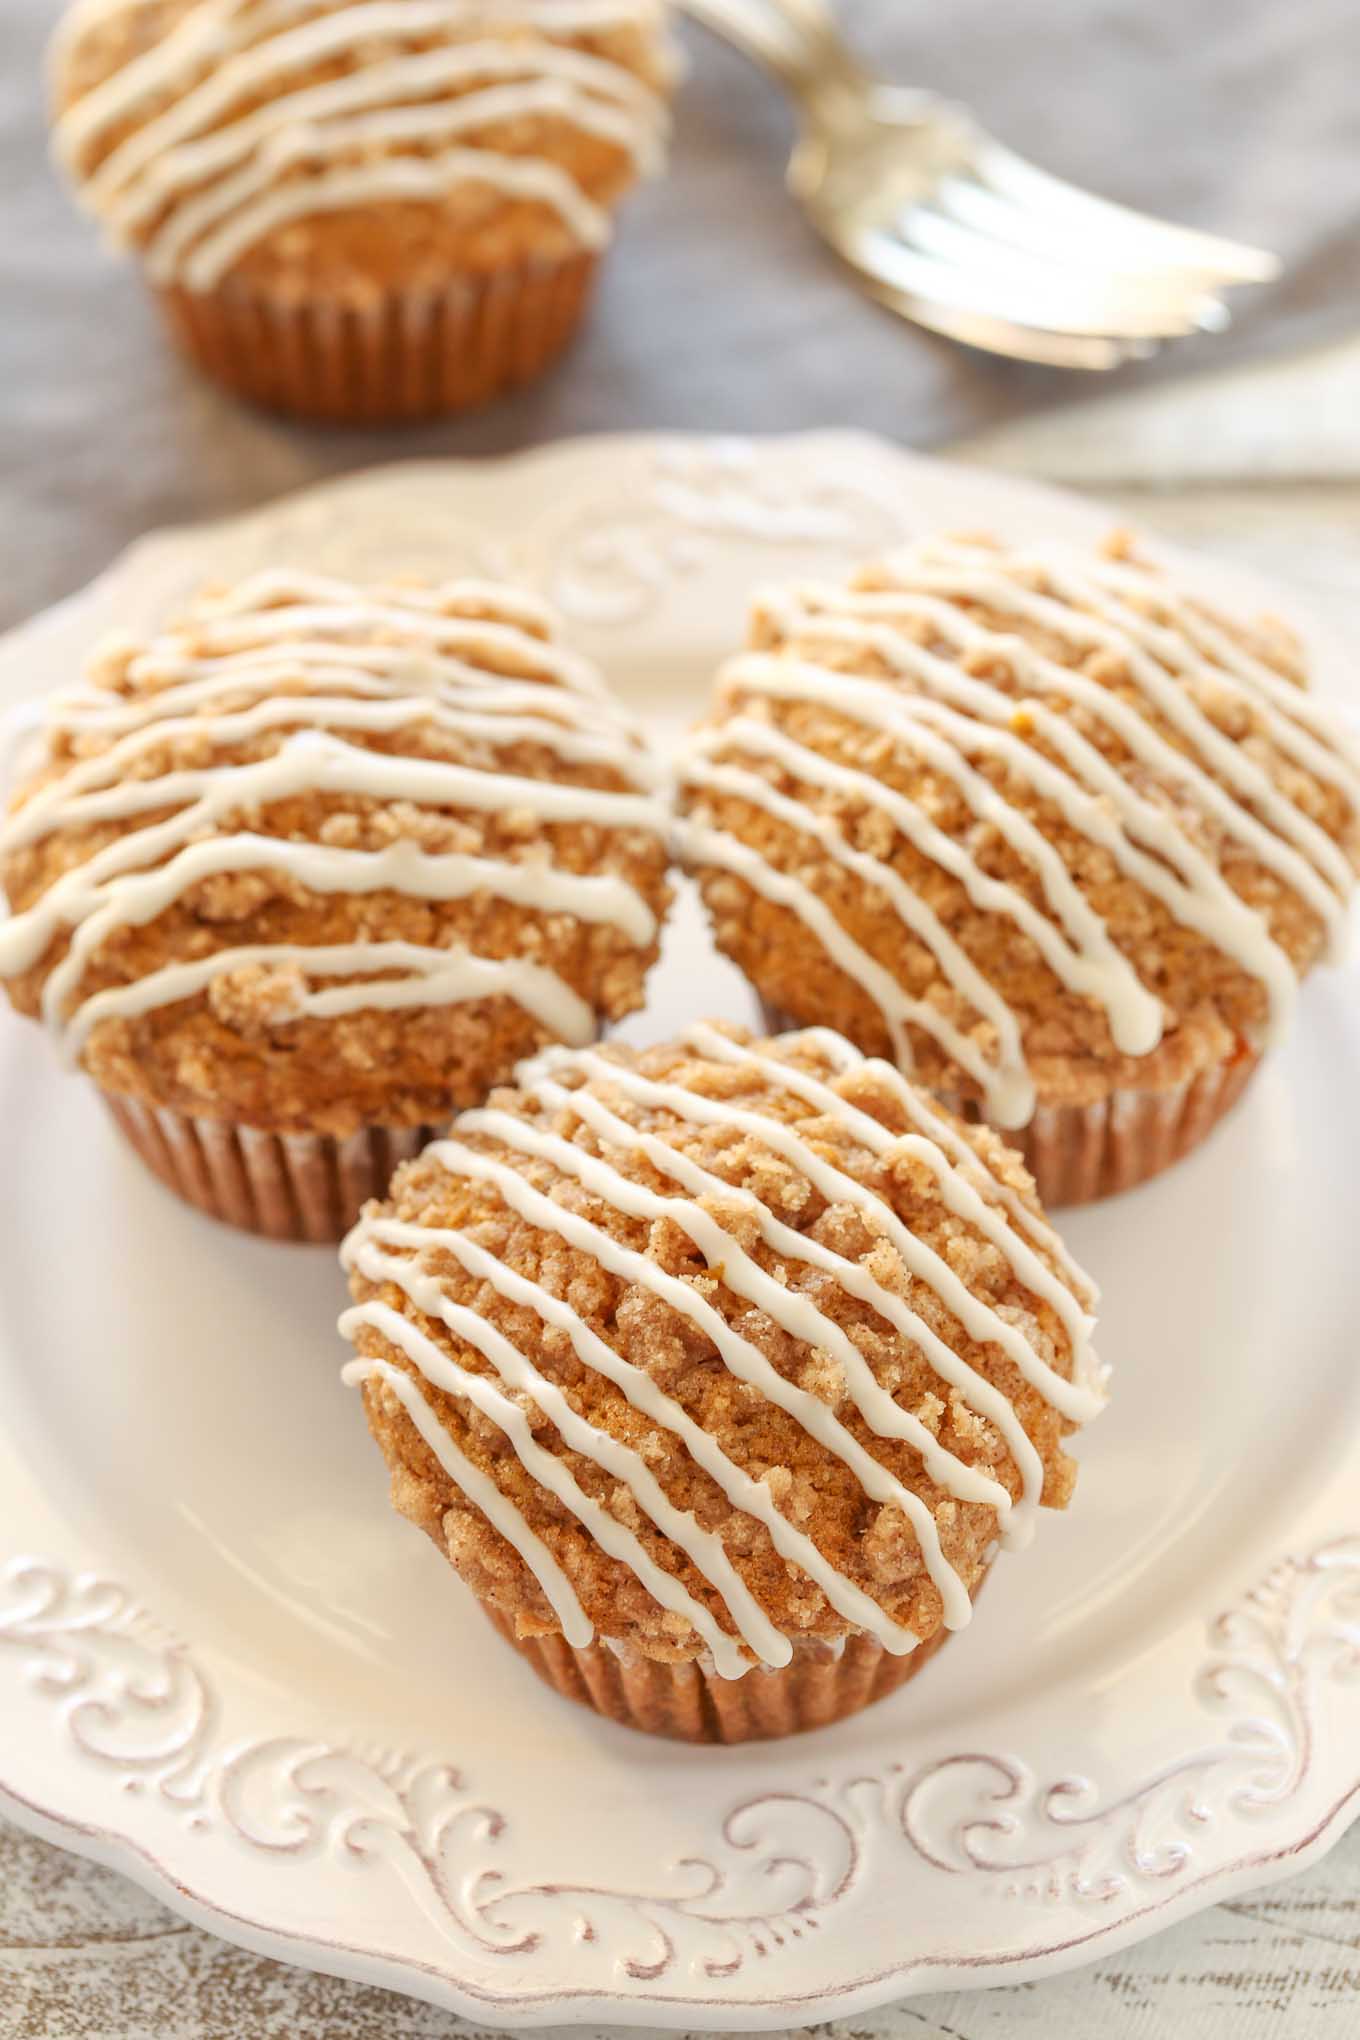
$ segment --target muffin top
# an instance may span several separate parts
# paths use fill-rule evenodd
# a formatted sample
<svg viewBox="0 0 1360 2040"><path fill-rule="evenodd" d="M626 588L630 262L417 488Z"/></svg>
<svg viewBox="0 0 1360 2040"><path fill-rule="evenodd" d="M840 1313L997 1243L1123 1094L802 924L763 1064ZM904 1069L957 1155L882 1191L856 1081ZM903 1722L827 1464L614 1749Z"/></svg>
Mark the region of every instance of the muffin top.
<svg viewBox="0 0 1360 2040"><path fill-rule="evenodd" d="M601 246L610 236L610 209L639 174L657 168L666 135L666 93L672 69L661 0L76 0L58 31L52 54L56 154L83 202L117 244L139 248L153 281L203 292L238 274L269 290L364 299L380 287L444 287L451 272L478 272Z"/></svg>
<svg viewBox="0 0 1360 2040"><path fill-rule="evenodd" d="M867 1632L897 1653L969 1618L970 1596L998 1541L1023 1542L1037 1504L1065 1505L1075 1474L1061 1441L1103 1402L1103 1375L1089 1348L1091 1290L1046 1223L1020 1161L989 1131L966 1128L927 1101L896 1072L823 1029L767 1040L699 1024L673 1046L549 1051L397 1174L389 1200L371 1205L343 1249L356 1305L341 1323L361 1355L345 1372L363 1385L369 1419L392 1467L394 1503L432 1536L476 1594L513 1618L521 1637L559 1632L577 1646L598 1637L662 1662L708 1656L723 1677Z"/></svg>
<svg viewBox="0 0 1360 2040"><path fill-rule="evenodd" d="M416 1125L483 1098L524 1054L549 1041L592 1041L600 1021L638 1006L667 902L665 816L647 755L591 666L560 645L551 613L530 595L473 582L363 588L315 575L273 570L197 600L181 621L146 642L112 641L92 659L82 684L48 702L38 761L29 765L0 834L0 874L13 914L0 928L0 969L16 1007L46 1019L104 1090L272 1131L349 1134L368 1124Z"/></svg>
<svg viewBox="0 0 1360 2040"><path fill-rule="evenodd" d="M1269 1039L1287 1016L1299 975L1339 941L1360 855L1360 768L1333 714L1308 696L1299 645L1280 625L1227 620L1115 538L1099 556L954 538L914 544L841 587L800 584L756 599L749 651L722 669L713 712L681 764L682 854L698 873L719 941L773 1005L795 1019L823 1019L1009 1128L1026 1124L1038 1104L1087 1104L1126 1084L1168 1089Z"/></svg>

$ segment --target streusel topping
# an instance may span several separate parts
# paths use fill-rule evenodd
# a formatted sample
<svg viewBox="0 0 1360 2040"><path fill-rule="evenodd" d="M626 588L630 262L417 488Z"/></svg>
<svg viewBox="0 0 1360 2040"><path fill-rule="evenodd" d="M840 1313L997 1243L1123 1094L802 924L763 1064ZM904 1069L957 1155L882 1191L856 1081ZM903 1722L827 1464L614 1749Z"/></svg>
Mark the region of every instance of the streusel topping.
<svg viewBox="0 0 1360 2040"><path fill-rule="evenodd" d="M154 281L205 292L235 273L275 286L358 297L365 287L445 285L451 261L462 273L604 244L613 206L636 176L656 169L664 143L670 63L660 0L77 0L60 29L53 55L57 154L83 201L117 243L138 247Z"/></svg>
<svg viewBox="0 0 1360 2040"><path fill-rule="evenodd" d="M1340 941L1360 853L1360 760L1333 715L1307 694L1299 649L1282 629L1232 625L1116 542L1103 557L955 539L914 544L843 588L808 584L758 598L749 650L722 670L714 713L682 763L683 854L699 876L719 940L773 1005L796 1019L824 1019L943 1090L982 1103L996 1125L1023 1126L1038 1104L1086 1103L1123 1084L1167 1088L1264 1040L1284 1022L1299 976Z"/></svg>
<svg viewBox="0 0 1360 2040"><path fill-rule="evenodd" d="M350 1368L392 1470L395 1504L429 1533L477 1594L514 1618L522 1636L559 1632L576 1645L598 1636L664 1661L707 1655L724 1677L860 1632L898 1653L963 1622L996 1542L1025 1542L1038 1505L1064 1506L1075 1476L1062 1440L1103 1403L1103 1377L1089 1345L1091 1290L1046 1223L1020 1163L989 1131L962 1127L889 1069L822 1029L769 1041L700 1024L675 1045L647 1050L550 1051L398 1173L388 1202L372 1205L344 1248L356 1305L342 1325L361 1356Z"/></svg>
<svg viewBox="0 0 1360 2040"><path fill-rule="evenodd" d="M640 1005L667 901L665 811L647 754L590 665L562 646L545 606L508 588L468 582L371 588L281 570L201 598L182 621L149 641L105 646L80 684L48 705L41 758L24 780L0 837L0 874L14 913L0 929L0 970L19 1009L44 1017L105 1090L276 1131L351 1132L366 1124L420 1124L480 1098L536 1045L593 1039L601 1022Z"/></svg>

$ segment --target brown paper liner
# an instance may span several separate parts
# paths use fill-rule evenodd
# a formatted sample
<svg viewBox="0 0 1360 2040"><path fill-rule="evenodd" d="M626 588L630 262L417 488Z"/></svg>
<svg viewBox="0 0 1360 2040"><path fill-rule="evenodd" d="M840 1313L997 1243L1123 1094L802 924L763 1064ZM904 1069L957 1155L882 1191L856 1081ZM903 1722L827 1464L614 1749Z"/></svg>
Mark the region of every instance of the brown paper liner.
<svg viewBox="0 0 1360 2040"><path fill-rule="evenodd" d="M921 1670L952 1633L942 1628L906 1656L895 1656L864 1633L849 1638L839 1658L798 1652L789 1666L776 1670L754 1668L739 1680L724 1680L695 1661L667 1665L638 1655L626 1657L602 1643L573 1647L559 1634L527 1639L516 1636L514 1618L484 1600L481 1605L497 1630L556 1692L621 1724L649 1733L689 1742L731 1744L784 1737L837 1723L898 1689Z"/></svg>
<svg viewBox="0 0 1360 2040"><path fill-rule="evenodd" d="M1236 1104L1260 1062L1260 1056L1250 1052L1203 1071L1172 1089L1152 1093L1126 1087L1089 1106L1040 1106L1027 1128L1004 1131L1003 1138L1020 1152L1037 1185L1041 1202L1050 1209L1086 1204L1133 1188L1160 1174L1199 1145ZM939 1094L960 1116L975 1121L981 1117L976 1102Z"/></svg>
<svg viewBox="0 0 1360 2040"><path fill-rule="evenodd" d="M190 1204L220 1221L276 1240L334 1243L344 1236L369 1198L382 1195L397 1164L418 1153L438 1132L428 1125L405 1128L368 1127L343 1140L323 1135L277 1134L146 1105L135 1099L100 1093L116 1124L153 1173Z"/></svg>
<svg viewBox="0 0 1360 2040"><path fill-rule="evenodd" d="M381 294L368 306L330 300L294 302L232 277L211 292L195 293L178 286L156 292L162 311L180 346L207 375L250 402L316 421L379 425L475 408L544 372L572 339L588 301L599 257L587 250L558 261L539 261L452 281L442 288Z"/></svg>
<svg viewBox="0 0 1360 2040"><path fill-rule="evenodd" d="M1019 1152L1035 1180L1041 1202L1049 1209L1088 1203L1135 1187L1167 1169L1198 1146L1238 1101L1260 1062L1259 1054L1246 1049L1177 1086L1156 1092L1124 1087L1089 1105L1039 1106L1026 1128L1000 1130L1006 1143ZM977 1102L946 1090L932 1093L964 1120L978 1124L983 1116ZM760 1004L769 1031L780 1033L801 1024L764 1000Z"/></svg>

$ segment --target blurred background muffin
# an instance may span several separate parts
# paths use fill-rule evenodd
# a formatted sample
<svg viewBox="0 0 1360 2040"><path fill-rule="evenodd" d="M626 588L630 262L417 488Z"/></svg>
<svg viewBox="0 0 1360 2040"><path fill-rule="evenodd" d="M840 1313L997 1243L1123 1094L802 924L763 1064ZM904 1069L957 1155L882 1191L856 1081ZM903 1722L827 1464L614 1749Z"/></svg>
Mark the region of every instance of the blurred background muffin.
<svg viewBox="0 0 1360 2040"><path fill-rule="evenodd" d="M660 0L339 0L295 0L285 9L257 0L77 0L60 26L51 56L55 151L81 202L115 243L136 251L179 342L207 373L244 397L305 416L370 423L461 410L540 374L570 340L584 309L616 206L634 180L660 166L672 65Z"/></svg>
<svg viewBox="0 0 1360 2040"><path fill-rule="evenodd" d="M551 1041L590 1042L602 1024L639 1006L668 900L663 815L645 753L589 666L558 643L550 612L511 588L463 582L364 589L313 575L270 572L198 601L181 622L148 641L111 643L92 659L84 683L47 703L40 744L0 835L0 873L13 913L0 931L0 973L18 1010L47 1020L151 1168L189 1200L220 1218L277 1237L337 1239L367 1196L456 1108L480 1101L526 1053Z"/></svg>
<svg viewBox="0 0 1360 2040"><path fill-rule="evenodd" d="M1076 1475L1063 1441L1104 1403L1104 1375L1090 1348L1092 1291L1044 1220L1027 1175L995 1135L954 1122L893 1070L824 1030L767 1041L701 1024L662 1048L548 1051L397 1175L389 1203L371 1206L343 1249L356 1305L341 1322L361 1356L347 1369L391 1470L393 1504L430 1535L503 1633L556 1690L624 1724L686 1740L736 1743L825 1725L896 1689L965 1624L999 1545L1027 1543L1039 1505L1065 1507Z"/></svg>
<svg viewBox="0 0 1360 2040"><path fill-rule="evenodd" d="M827 1022L872 1054L890 1056L962 1112L987 1118L1019 1146L1047 1204L1082 1202L1141 1182L1192 1148L1232 1105L1289 1014L1299 976L1340 943L1360 852L1360 769L1333 713L1308 697L1298 645L1282 627L1226 619L1115 541L1103 556L939 539L910 546L843 587L808 585L765 593L756 600L750 650L721 672L714 711L682 764L682 854L698 876L720 945L748 973L774 1022Z"/></svg>

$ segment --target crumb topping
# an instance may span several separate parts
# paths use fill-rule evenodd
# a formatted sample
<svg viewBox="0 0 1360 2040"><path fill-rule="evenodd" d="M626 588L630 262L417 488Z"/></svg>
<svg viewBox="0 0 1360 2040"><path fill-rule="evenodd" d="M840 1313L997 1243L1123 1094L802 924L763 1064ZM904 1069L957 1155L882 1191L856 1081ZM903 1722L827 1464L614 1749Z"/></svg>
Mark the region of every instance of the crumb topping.
<svg viewBox="0 0 1360 2040"><path fill-rule="evenodd" d="M699 1028L666 1048L550 1053L399 1173L387 1201L370 1206L344 1249L356 1308L347 1320L370 1424L392 1470L394 1504L429 1534L474 1591L514 1618L521 1636L566 1629L578 1613L589 1631L664 1661L726 1651L742 1664L773 1656L767 1634L816 1647L871 1628L896 1647L961 1622L993 1546L1037 1505L1066 1506L1075 1474L1063 1440L1102 1401L1101 1373L1089 1350L1091 1290L1048 1229L1023 1166L992 1134L946 1117L891 1071L822 1031L757 1042L738 1029Z"/></svg>
<svg viewBox="0 0 1360 2040"><path fill-rule="evenodd" d="M0 838L0 872L13 916L0 930L0 972L18 1009L47 1019L105 1090L276 1131L354 1132L361 1124L417 1125L479 1100L526 1053L552 1039L584 1039L640 1003L667 902L665 814L644 749L589 667L560 645L551 616L527 596L470 582L364 590L322 577L279 573L207 594L159 637L103 647L82 684L50 704L43 757L20 786Z"/></svg>
<svg viewBox="0 0 1360 2040"><path fill-rule="evenodd" d="M653 172L661 159L672 65L660 0L486 0L459 10L413 0L295 0L285 9L254 0L223 9L212 0L77 0L58 32L53 54L57 154L86 204L116 241L139 250L154 280L206 291L233 274L284 296L322 293L357 306L387 288L445 287L451 269L482 272L529 259L554 259L608 238L610 212L638 175Z"/></svg>
<svg viewBox="0 0 1360 2040"><path fill-rule="evenodd" d="M988 1103L996 1124L1022 1125L1037 1104L1085 1104L1122 1085L1167 1089L1263 1040L1283 1020L1295 983L1339 935L1360 857L1360 763L1327 709L1307 695L1301 650L1279 624L1246 625L1220 616L1116 538L1101 557L1005 549L985 540L934 541L908 548L849 584L773 590L755 604L750 650L722 672L712 716L681 766L684 838L719 940L773 1006L795 1020L827 1020L872 1053L893 1055L942 1092Z"/></svg>

